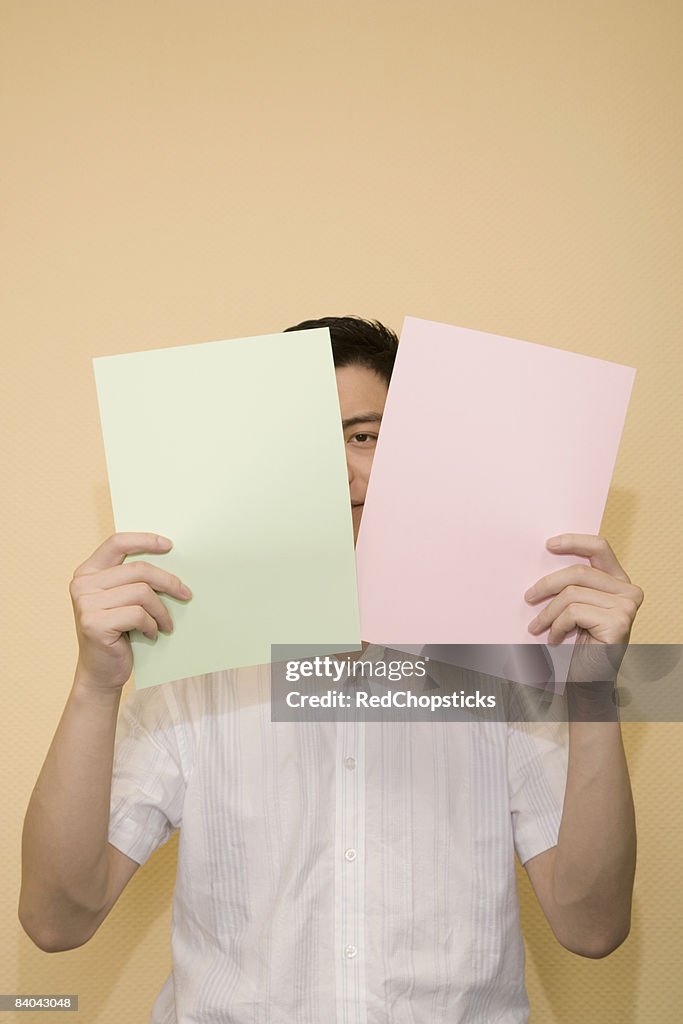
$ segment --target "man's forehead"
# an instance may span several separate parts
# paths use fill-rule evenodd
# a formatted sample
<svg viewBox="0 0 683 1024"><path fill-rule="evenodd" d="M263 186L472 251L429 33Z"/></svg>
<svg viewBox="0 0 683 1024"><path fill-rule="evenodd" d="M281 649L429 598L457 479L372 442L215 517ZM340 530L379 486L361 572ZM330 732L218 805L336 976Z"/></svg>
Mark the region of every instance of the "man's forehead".
<svg viewBox="0 0 683 1024"><path fill-rule="evenodd" d="M343 417L355 417L366 413L379 414L383 411L388 388L385 380L373 370L356 364L348 366L338 367L336 371L337 385Z"/></svg>

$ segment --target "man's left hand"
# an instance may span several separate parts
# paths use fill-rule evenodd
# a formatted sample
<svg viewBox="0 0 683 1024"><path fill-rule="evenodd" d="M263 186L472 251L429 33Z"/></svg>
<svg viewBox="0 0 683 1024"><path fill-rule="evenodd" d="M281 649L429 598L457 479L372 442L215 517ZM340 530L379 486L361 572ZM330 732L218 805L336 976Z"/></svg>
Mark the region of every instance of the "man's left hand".
<svg viewBox="0 0 683 1024"><path fill-rule="evenodd" d="M545 542L550 551L560 554L574 554L589 557L590 565L582 563L566 567L541 578L523 596L531 604L556 594L529 625L529 631L537 635L550 627L547 643L558 644L574 629L578 629L577 643L627 644L635 617L644 599L643 589L632 583L617 559L610 545L604 537L584 534L562 534Z"/></svg>

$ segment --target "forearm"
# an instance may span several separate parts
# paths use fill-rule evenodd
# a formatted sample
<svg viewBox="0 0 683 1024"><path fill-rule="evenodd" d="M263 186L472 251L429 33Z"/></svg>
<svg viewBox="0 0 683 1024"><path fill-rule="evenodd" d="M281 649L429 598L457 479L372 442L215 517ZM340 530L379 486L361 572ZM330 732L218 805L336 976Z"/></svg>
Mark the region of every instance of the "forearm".
<svg viewBox="0 0 683 1024"><path fill-rule="evenodd" d="M103 906L106 896L108 865L107 843L114 742L120 691L96 692L77 671L69 697L30 800L25 818L22 841L22 882L18 914L25 930L38 943L51 941L53 936L72 936L76 942Z"/></svg>
<svg viewBox="0 0 683 1024"><path fill-rule="evenodd" d="M566 934L572 935L572 944L587 948L598 946L614 947L624 940L629 930L633 883L636 863L636 832L633 802L619 721L571 721L569 725L569 752L568 773L563 812L553 867L553 896L558 915Z"/></svg>

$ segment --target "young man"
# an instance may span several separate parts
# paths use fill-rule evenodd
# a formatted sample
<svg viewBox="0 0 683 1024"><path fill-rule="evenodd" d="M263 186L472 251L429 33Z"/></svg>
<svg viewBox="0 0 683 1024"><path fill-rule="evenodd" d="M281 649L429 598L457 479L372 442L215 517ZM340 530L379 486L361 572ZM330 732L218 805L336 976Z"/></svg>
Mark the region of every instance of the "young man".
<svg viewBox="0 0 683 1024"><path fill-rule="evenodd" d="M503 722L271 722L269 665L229 670L135 692L125 702L115 739L120 694L133 666L126 630L167 631L173 626L158 593L189 598L179 579L144 561L122 563L126 554L168 550L155 534L114 534L76 569L70 586L80 651L72 689L26 813L19 920L34 942L47 952L76 948L93 936L139 865L180 828L172 939L173 968L153 1007L151 1024L360 1022L382 1024L401 1020L521 1024L529 1019L513 855L523 863L551 927L561 944L584 957L605 957L628 935L635 859L634 813L618 720L592 721L575 721L553 730ZM356 537L397 344L395 334L376 322L347 317L303 322L290 330L328 325L332 337ZM643 591L632 585L604 539L583 535L564 535L559 550L590 556L591 566L570 566L537 582L531 602L553 597L538 615L540 631L549 629L552 641L577 627L588 644L626 643ZM576 702L602 700L598 689L577 683ZM364 660L380 659L385 649L365 646Z"/></svg>

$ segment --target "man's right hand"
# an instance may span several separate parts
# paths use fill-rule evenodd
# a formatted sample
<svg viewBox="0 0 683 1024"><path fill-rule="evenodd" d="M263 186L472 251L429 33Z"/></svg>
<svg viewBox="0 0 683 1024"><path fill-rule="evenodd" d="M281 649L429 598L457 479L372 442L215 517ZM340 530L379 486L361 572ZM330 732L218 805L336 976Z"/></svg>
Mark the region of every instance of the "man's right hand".
<svg viewBox="0 0 683 1024"><path fill-rule="evenodd" d="M133 661L131 645L126 631L137 629L150 639L156 639L158 631L169 633L174 629L169 611L158 596L158 591L186 601L192 593L178 577L144 561L123 562L127 555L142 553L166 553L172 546L172 541L150 533L115 533L100 545L87 560L75 569L69 588L72 601L79 648L77 674L98 690L120 690L131 675Z"/></svg>

